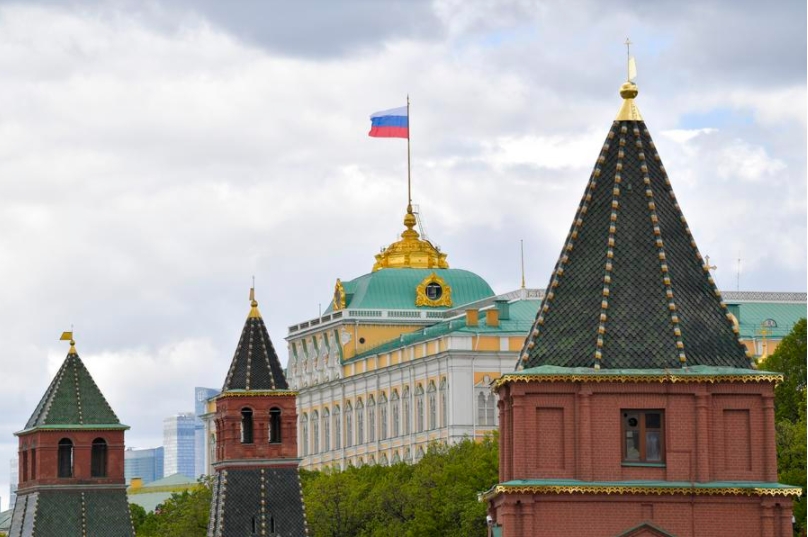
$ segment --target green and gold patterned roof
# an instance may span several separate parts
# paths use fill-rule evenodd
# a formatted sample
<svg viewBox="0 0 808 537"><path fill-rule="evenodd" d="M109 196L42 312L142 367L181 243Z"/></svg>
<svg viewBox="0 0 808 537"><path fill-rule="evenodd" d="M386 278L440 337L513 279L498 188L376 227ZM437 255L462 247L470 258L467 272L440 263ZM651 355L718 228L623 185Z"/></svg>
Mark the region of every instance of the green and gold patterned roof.
<svg viewBox="0 0 808 537"><path fill-rule="evenodd" d="M524 349L519 367L530 368L543 365L597 368L674 368L697 365L749 368L750 361L735 331L735 327L683 214L653 140L633 101L638 91L633 87L620 93L631 105L632 114L625 115L625 106L609 131L588 181L560 256L551 276L546 295Z"/></svg>
<svg viewBox="0 0 808 537"><path fill-rule="evenodd" d="M126 425L122 425L73 347L71 350L25 426L24 432L34 429L45 429L49 428L62 429L86 428L113 429L128 429Z"/></svg>

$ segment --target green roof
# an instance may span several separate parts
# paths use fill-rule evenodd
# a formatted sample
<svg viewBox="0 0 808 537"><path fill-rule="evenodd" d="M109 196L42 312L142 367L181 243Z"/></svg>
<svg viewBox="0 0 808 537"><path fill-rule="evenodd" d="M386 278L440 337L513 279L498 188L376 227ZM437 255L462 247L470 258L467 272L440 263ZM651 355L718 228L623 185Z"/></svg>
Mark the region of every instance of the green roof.
<svg viewBox="0 0 808 537"><path fill-rule="evenodd" d="M385 268L342 283L346 296L346 308L357 309L388 309L439 310L450 309L445 307L416 306L416 289L421 282L434 273L445 281L451 288L452 308L495 295L489 284L481 277L469 271L458 269L445 269ZM326 311L333 312L333 300Z"/></svg>
<svg viewBox="0 0 808 537"><path fill-rule="evenodd" d="M13 512L12 508L6 511L0 512L0 532L8 532L10 528L11 518Z"/></svg>
<svg viewBox="0 0 808 537"><path fill-rule="evenodd" d="M107 429L111 428L124 429L129 427L122 425L81 360L75 352L70 352L26 424L24 432L37 428L97 428Z"/></svg>
<svg viewBox="0 0 808 537"><path fill-rule="evenodd" d="M773 320L777 326L768 326L766 336L779 339L785 337L799 320L808 316L808 308L805 303L788 303L731 301L727 300L729 310L739 321L740 334L741 338L760 338L762 335L761 331L764 321Z"/></svg>
<svg viewBox="0 0 808 537"><path fill-rule="evenodd" d="M763 370L747 369L722 366L706 366L698 365L679 368L664 368L660 369L648 368L597 369L582 367L567 367L548 365L543 365L506 374L499 382L505 382L509 374L515 377L529 376L566 377L596 377L600 380L621 377L637 377L674 376L681 379L703 377L734 377L741 376L750 377L769 378L773 375L782 376L778 373Z"/></svg>
<svg viewBox="0 0 808 537"><path fill-rule="evenodd" d="M739 341L715 283L698 249L645 123L637 120L621 120L613 122L586 186L567 238L550 279L545 297L527 346L524 367L551 365L571 367L630 368L675 368L694 365L750 367L745 346Z"/></svg>
<svg viewBox="0 0 808 537"><path fill-rule="evenodd" d="M509 314L507 319L500 319L498 326L489 326L485 324L484 310L481 310L478 326L467 326L465 314L454 319L443 321L416 331L402 334L394 339L366 351L351 358L348 362L379 354L390 352L394 350L456 332L460 334L483 334L522 335L527 333L532 325L532 320L535 316L540 304L539 300L518 300L508 303Z"/></svg>

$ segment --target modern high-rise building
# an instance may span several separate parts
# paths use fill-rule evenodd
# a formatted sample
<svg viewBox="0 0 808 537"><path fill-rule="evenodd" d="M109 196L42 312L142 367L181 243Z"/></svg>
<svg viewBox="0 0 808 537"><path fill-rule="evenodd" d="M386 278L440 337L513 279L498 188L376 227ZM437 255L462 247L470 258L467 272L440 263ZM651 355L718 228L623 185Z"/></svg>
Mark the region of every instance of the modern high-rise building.
<svg viewBox="0 0 808 537"><path fill-rule="evenodd" d="M144 485L160 479L164 476L164 447L157 448L137 449L130 448L125 451L125 475L126 483L128 486L133 478L141 478Z"/></svg>
<svg viewBox="0 0 808 537"><path fill-rule="evenodd" d="M17 457L10 459L9 500L9 509L13 509L15 503L16 497L16 492L18 485L19 477L19 473L18 469L19 461Z"/></svg>
<svg viewBox="0 0 808 537"><path fill-rule="evenodd" d="M219 394L219 390L210 388L196 387L195 390L195 430L194 428L195 456L194 467L196 476L206 474L205 449L205 426L201 416L207 413L207 401Z"/></svg>
<svg viewBox="0 0 808 537"><path fill-rule="evenodd" d="M170 476L178 473L190 477L196 477L195 464L195 423L196 417L194 413L187 412L164 418L164 476Z"/></svg>

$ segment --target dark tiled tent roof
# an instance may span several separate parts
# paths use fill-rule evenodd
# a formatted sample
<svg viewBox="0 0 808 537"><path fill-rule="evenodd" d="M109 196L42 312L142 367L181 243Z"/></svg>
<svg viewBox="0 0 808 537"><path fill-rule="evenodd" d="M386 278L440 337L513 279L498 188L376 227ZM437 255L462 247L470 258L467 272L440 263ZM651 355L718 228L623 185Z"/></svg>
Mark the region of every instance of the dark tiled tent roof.
<svg viewBox="0 0 808 537"><path fill-rule="evenodd" d="M251 535L254 520L256 533L287 537L301 537L308 534L298 470L296 467L266 467L220 470L217 474L214 487L208 531L209 535Z"/></svg>
<svg viewBox="0 0 808 537"><path fill-rule="evenodd" d="M287 390L288 386L279 360L270 338L264 322L257 308L257 302L253 301L253 305L244 327L222 390L223 392L235 390Z"/></svg>
<svg viewBox="0 0 808 537"><path fill-rule="evenodd" d="M59 370L25 426L25 430L41 427L54 426L117 426L117 428L127 428L119 420L76 352L72 348Z"/></svg>
<svg viewBox="0 0 808 537"><path fill-rule="evenodd" d="M701 256L674 194L669 179L645 124L633 103L637 87L632 85L624 96L624 108L610 129L586 188L522 356L522 367L530 368L545 365L569 367L634 368L668 368L689 365L728 366L748 369L750 362L735 333L725 305Z"/></svg>
<svg viewBox="0 0 808 537"><path fill-rule="evenodd" d="M19 496L15 505L9 537L40 537L89 535L95 537L133 537L134 533L125 491L122 487L117 490L51 490L31 493Z"/></svg>

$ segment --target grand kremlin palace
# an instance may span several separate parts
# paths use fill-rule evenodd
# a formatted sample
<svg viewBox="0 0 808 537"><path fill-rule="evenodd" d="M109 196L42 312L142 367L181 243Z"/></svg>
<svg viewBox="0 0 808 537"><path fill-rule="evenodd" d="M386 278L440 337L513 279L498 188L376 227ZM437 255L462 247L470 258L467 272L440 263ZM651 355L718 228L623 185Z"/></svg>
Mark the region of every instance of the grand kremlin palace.
<svg viewBox="0 0 808 537"><path fill-rule="evenodd" d="M370 273L348 280L337 279L330 305L320 317L289 326L287 377L290 389L297 391L298 450L304 468L315 469L417 461L434 441L453 443L464 438L481 438L499 427L496 397L489 385L504 373L512 372L544 296L544 290L521 288L498 295L482 277L470 271L448 267L447 256L416 231L416 217L408 206L401 238L378 254ZM806 293L724 292L724 298L739 326L741 339L759 359L771 353L797 320L806 316ZM210 429L206 435L209 472L216 438Z"/></svg>

